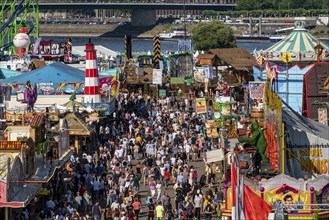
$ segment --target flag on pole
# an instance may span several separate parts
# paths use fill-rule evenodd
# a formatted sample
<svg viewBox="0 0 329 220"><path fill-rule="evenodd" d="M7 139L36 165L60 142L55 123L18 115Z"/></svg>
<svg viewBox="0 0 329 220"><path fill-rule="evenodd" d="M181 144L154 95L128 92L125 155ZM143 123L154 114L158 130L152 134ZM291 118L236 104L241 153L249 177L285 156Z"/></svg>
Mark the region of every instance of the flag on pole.
<svg viewBox="0 0 329 220"><path fill-rule="evenodd" d="M268 216L271 211L272 207L268 204L259 196L251 189L246 185L244 183L244 212L246 220L264 220L268 219Z"/></svg>
<svg viewBox="0 0 329 220"><path fill-rule="evenodd" d="M262 55L259 55L256 60L256 62L259 64L257 65L262 65L264 60Z"/></svg>

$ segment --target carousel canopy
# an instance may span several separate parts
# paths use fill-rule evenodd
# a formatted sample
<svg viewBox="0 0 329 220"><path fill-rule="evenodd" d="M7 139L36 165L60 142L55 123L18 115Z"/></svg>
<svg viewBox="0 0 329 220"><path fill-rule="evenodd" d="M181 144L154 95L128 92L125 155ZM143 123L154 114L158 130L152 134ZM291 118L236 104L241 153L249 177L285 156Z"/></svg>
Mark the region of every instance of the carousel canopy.
<svg viewBox="0 0 329 220"><path fill-rule="evenodd" d="M287 53L291 55L291 61L313 61L317 60L317 56L314 48L317 46L319 41L307 31L304 27L302 23L300 24L296 24L296 28L287 37L264 51L260 51L260 52L266 60L275 61L281 61L283 54ZM322 43L320 43L323 49L323 54L321 54L322 61L323 60L328 58L329 47Z"/></svg>

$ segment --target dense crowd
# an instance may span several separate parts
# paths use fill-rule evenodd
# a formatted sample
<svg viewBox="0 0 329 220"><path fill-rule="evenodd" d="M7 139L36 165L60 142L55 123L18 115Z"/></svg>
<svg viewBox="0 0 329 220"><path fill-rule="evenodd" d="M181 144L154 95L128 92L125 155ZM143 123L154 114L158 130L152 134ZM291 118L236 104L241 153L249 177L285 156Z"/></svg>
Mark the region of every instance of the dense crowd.
<svg viewBox="0 0 329 220"><path fill-rule="evenodd" d="M22 219L54 219L58 220L77 219L135 220L142 219L156 220L165 219L211 219L215 216L220 216L220 206L224 201L223 189L218 184L221 180L222 172L220 164L210 165L203 160L205 151L216 148L211 140L205 136L205 115L198 115L194 112L191 100L183 100L179 103L176 98L160 99L145 98L137 94L126 94L120 93L118 100L118 110L113 116L113 120L106 124L101 123L97 125L97 146L94 152L82 152L81 154L72 156L69 162L72 169L63 169L53 181L49 183L50 196L42 206L35 200L24 210L21 216ZM192 166L196 164L204 165L201 171ZM67 181L68 176L71 180Z"/></svg>

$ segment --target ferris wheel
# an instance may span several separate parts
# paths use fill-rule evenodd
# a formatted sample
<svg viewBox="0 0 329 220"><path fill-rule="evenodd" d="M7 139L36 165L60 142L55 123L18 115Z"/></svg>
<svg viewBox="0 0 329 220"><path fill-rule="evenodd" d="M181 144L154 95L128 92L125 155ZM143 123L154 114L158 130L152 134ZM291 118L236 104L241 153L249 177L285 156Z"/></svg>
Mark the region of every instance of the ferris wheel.
<svg viewBox="0 0 329 220"><path fill-rule="evenodd" d="M36 39L39 34L39 12L37 0L2 0L0 7L0 53L12 53L16 50L13 44L13 40L14 36L18 33L18 29L23 28L28 28L27 34L32 38Z"/></svg>

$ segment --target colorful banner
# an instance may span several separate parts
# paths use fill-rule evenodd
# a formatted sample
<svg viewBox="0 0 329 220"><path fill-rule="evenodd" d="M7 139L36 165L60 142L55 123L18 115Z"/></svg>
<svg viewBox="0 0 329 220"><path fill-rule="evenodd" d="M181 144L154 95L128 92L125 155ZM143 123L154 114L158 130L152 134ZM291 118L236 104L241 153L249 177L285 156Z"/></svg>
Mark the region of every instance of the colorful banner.
<svg viewBox="0 0 329 220"><path fill-rule="evenodd" d="M83 94L84 92L84 82L39 82L37 92L38 90L38 95L64 95L71 94L76 91L76 94ZM107 88L110 88L111 94L114 95L115 93L117 83L116 80L116 76L107 76L99 79L99 83L101 95L107 91ZM20 94L22 94L27 84L23 83L16 83L14 84L8 84L8 88L6 88L6 93L3 95L7 94L7 98L9 98L9 92L13 95L18 95L17 99L20 100L22 98Z"/></svg>
<svg viewBox="0 0 329 220"><path fill-rule="evenodd" d="M250 98L253 99L259 99L263 100L264 99L265 83L266 82L249 82Z"/></svg>
<svg viewBox="0 0 329 220"><path fill-rule="evenodd" d="M152 83L155 84L161 85L162 83L162 69L153 69L153 79Z"/></svg>
<svg viewBox="0 0 329 220"><path fill-rule="evenodd" d="M197 114L202 114L207 113L207 109L206 100L205 98L197 98L196 101L196 110Z"/></svg>

